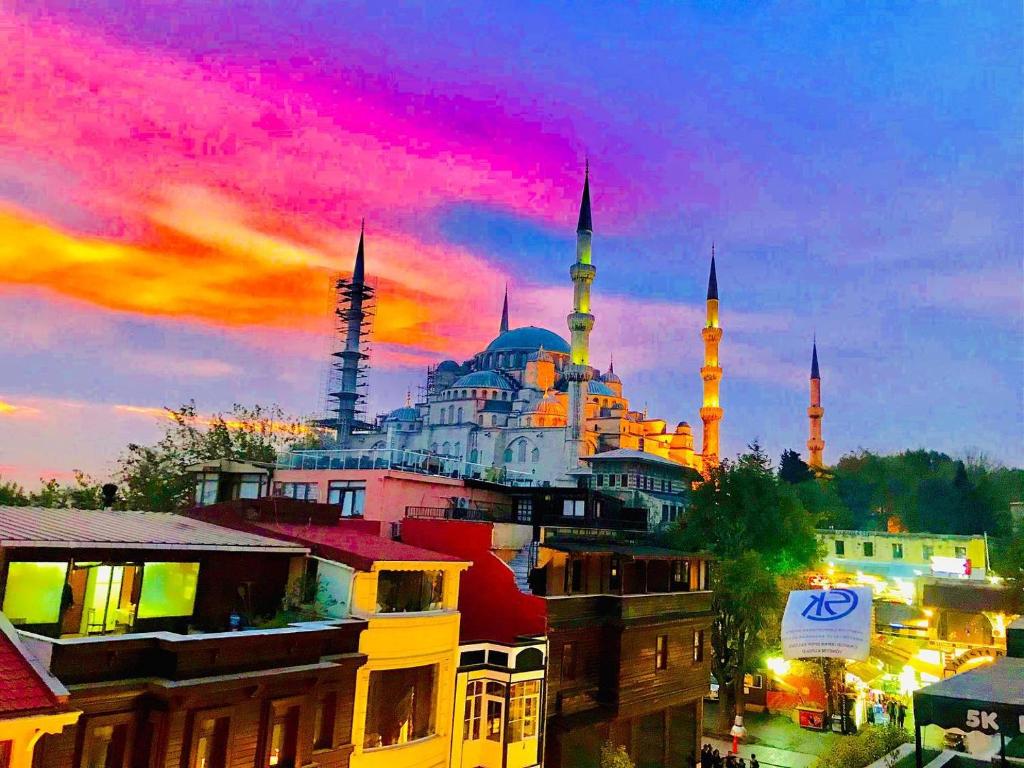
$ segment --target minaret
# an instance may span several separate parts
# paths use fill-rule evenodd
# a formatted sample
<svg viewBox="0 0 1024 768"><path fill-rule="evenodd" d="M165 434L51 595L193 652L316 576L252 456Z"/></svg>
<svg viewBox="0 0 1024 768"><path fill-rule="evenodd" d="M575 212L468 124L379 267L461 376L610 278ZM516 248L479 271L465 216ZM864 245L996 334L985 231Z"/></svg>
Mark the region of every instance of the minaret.
<svg viewBox="0 0 1024 768"><path fill-rule="evenodd" d="M821 423L824 411L821 405L821 383L815 338L812 348L812 358L810 380L810 404L807 410L809 421L809 438L807 442L807 447L809 454L809 466L814 469L821 469L823 465L823 451L825 444L822 437L822 427Z"/></svg>
<svg viewBox="0 0 1024 768"><path fill-rule="evenodd" d="M568 382L569 408L566 437L566 463L569 471L577 469L585 450L584 433L584 406L587 383L592 374L589 364L589 336L594 324L594 317L590 312L590 290L597 271L591 263L592 222L589 185L589 162L586 167L585 180L580 207L577 231L576 261L569 270L574 286L574 297L573 312L566 318L571 335L570 364L565 367L563 374Z"/></svg>
<svg viewBox="0 0 1024 768"><path fill-rule="evenodd" d="M345 446L356 425L356 406L360 399L359 382L359 368L366 355L362 347L365 331L364 324L367 318L366 305L372 299L373 289L365 283L364 248L364 225L361 224L360 236L351 280L338 280L338 304L336 311L340 321L339 327L344 329L344 347L333 354L338 360L334 365L339 374L336 391L330 392L329 396L337 400L337 439L339 446Z"/></svg>
<svg viewBox="0 0 1024 768"><path fill-rule="evenodd" d="M506 282L504 299L500 325L499 334L506 333L509 329L509 316L508 293L508 288Z"/></svg>
<svg viewBox="0 0 1024 768"><path fill-rule="evenodd" d="M723 333L719 323L719 303L715 261L715 250L712 244L712 256L706 303L706 323L701 333L704 344L704 362L701 372L703 383L703 403L700 413L703 424L703 445L702 452L705 469L716 465L719 461L719 424L723 415L723 410L720 406L719 387L722 376L722 369L719 364L719 344Z"/></svg>

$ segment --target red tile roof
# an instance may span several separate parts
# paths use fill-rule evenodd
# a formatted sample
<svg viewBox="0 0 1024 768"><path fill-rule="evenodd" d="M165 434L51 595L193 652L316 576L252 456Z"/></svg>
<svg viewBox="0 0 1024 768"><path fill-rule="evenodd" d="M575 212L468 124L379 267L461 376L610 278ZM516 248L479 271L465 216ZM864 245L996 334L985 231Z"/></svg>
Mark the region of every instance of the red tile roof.
<svg viewBox="0 0 1024 768"><path fill-rule="evenodd" d="M343 563L359 570L370 570L375 562L392 561L461 562L459 558L402 543L380 536L334 526L260 522L252 524L261 531L297 542L310 548L315 555Z"/></svg>
<svg viewBox="0 0 1024 768"><path fill-rule="evenodd" d="M60 710L62 702L45 678L43 673L30 663L27 652L15 638L16 634L7 620L0 614L0 719L52 713Z"/></svg>

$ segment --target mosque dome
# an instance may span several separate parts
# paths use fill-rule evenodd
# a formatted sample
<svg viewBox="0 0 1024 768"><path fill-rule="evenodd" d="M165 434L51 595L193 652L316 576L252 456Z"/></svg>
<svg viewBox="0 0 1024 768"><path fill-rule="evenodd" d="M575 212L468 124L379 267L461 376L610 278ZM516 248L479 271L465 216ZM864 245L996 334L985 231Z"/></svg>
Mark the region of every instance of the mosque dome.
<svg viewBox="0 0 1024 768"><path fill-rule="evenodd" d="M683 422L678 423L675 430L677 434L684 433L688 433L692 431L690 426L687 422L683 421Z"/></svg>
<svg viewBox="0 0 1024 768"><path fill-rule="evenodd" d="M438 365L436 370L439 372L448 372L457 373L462 370L462 366L453 360L445 360Z"/></svg>
<svg viewBox="0 0 1024 768"><path fill-rule="evenodd" d="M388 416L386 420L389 421L416 421L420 416L418 411L415 407L409 406L405 406L393 410Z"/></svg>
<svg viewBox="0 0 1024 768"><path fill-rule="evenodd" d="M533 351L543 348L547 351L564 354L570 354L570 347L567 341L553 331L533 326L527 326L509 330L502 333L487 346L486 351L525 350Z"/></svg>
<svg viewBox="0 0 1024 768"><path fill-rule="evenodd" d="M547 394L541 400L537 402L535 408L532 409L532 413L550 416L566 417L566 410L563 406L554 396Z"/></svg>
<svg viewBox="0 0 1024 768"><path fill-rule="evenodd" d="M510 381L503 375L495 371L486 370L473 372L456 379L452 384L450 388L462 388L469 387L486 388L508 390L513 390L514 388Z"/></svg>
<svg viewBox="0 0 1024 768"><path fill-rule="evenodd" d="M607 383L621 383L621 379L611 370L602 375L600 381Z"/></svg>

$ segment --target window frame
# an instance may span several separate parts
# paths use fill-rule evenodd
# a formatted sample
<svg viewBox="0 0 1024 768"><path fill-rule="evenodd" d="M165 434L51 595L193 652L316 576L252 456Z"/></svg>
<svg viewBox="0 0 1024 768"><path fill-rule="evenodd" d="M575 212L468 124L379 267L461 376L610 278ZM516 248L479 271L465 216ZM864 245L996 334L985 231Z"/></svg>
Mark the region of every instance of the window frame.
<svg viewBox="0 0 1024 768"><path fill-rule="evenodd" d="M514 681L508 686L508 711L506 731L506 743L511 744L538 738L539 730L541 679ZM532 715L527 710L532 708Z"/></svg>
<svg viewBox="0 0 1024 768"><path fill-rule="evenodd" d="M339 721L338 714L341 701L341 688L336 686L322 688L316 697L314 709L314 716L312 732L312 748L314 752L335 749L338 745L338 725ZM333 698L333 706L329 720L330 726L327 743L323 741L324 733L318 733L318 728L323 728L323 718L318 722L317 717L322 712L326 714L325 702Z"/></svg>
<svg viewBox="0 0 1024 768"><path fill-rule="evenodd" d="M577 641L567 641L562 644L560 659L560 680L572 682L577 681L579 676L578 649Z"/></svg>
<svg viewBox="0 0 1024 768"><path fill-rule="evenodd" d="M224 768L229 768L232 764L232 707L222 707L218 708L197 709L189 713L189 747L188 768L198 768L199 727L202 721L210 719L217 720L226 718L228 725L225 739Z"/></svg>
<svg viewBox="0 0 1024 768"><path fill-rule="evenodd" d="M836 557L845 557L845 540L841 539L836 539L834 542L834 553Z"/></svg>
<svg viewBox="0 0 1024 768"><path fill-rule="evenodd" d="M339 518L364 518L365 509L367 484L365 480L329 480L327 490L326 503L339 507ZM348 513L345 512L349 497L352 499ZM358 512L355 512L358 500Z"/></svg>
<svg viewBox="0 0 1024 768"><path fill-rule="evenodd" d="M93 732L96 728L111 726L115 729L124 725L126 729L124 752L120 765L107 765L103 768L127 768L131 763L131 757L137 728L135 714L131 712L114 714L88 718L85 724L81 753L79 759L79 768L88 768L87 760Z"/></svg>
<svg viewBox="0 0 1024 768"><path fill-rule="evenodd" d="M695 665L703 663L704 659L704 629L695 629L693 632L693 664Z"/></svg>
<svg viewBox="0 0 1024 768"><path fill-rule="evenodd" d="M874 541L863 541L862 552L864 557L874 557Z"/></svg>
<svg viewBox="0 0 1024 768"><path fill-rule="evenodd" d="M284 720L292 710L296 710L294 741L294 765L286 768L299 768L300 747L299 738L301 732L304 696L299 695L290 697L270 700L267 704L261 730L261 740L262 744L260 768L276 768L270 764L274 725L280 720Z"/></svg>
<svg viewBox="0 0 1024 768"><path fill-rule="evenodd" d="M665 671L668 667L668 648L669 636L666 634L656 635L654 659L654 666L655 672Z"/></svg>
<svg viewBox="0 0 1024 768"><path fill-rule="evenodd" d="M891 542L892 550L892 558L895 560L902 560L904 557L904 548L902 543L896 542Z"/></svg>

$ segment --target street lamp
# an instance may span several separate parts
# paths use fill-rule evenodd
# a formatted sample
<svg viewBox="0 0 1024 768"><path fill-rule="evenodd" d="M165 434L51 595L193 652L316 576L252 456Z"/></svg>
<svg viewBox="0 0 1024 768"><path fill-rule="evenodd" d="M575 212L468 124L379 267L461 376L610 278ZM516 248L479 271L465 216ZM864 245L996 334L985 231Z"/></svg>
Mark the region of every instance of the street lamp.
<svg viewBox="0 0 1024 768"><path fill-rule="evenodd" d="M730 730L730 734L732 737L732 754L738 754L739 740L746 736L747 731L743 725L743 717L740 715L736 715L734 724Z"/></svg>

